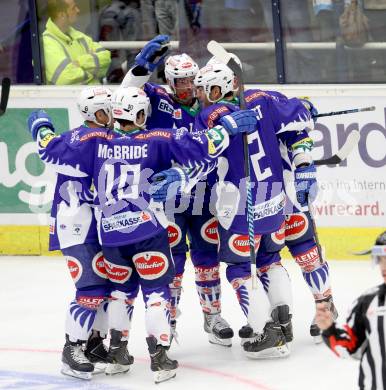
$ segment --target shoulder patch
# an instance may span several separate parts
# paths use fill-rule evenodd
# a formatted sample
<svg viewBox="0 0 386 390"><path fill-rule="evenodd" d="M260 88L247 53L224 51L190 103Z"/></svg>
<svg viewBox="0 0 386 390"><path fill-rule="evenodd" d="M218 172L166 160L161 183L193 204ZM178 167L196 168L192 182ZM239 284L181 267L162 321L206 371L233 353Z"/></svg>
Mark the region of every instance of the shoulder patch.
<svg viewBox="0 0 386 390"><path fill-rule="evenodd" d="M225 105L222 105L217 107L208 115L207 122L209 128L210 128L214 127L214 123L217 119L230 111Z"/></svg>
<svg viewBox="0 0 386 390"><path fill-rule="evenodd" d="M246 103L250 103L253 100L263 97L271 97L270 95L262 91L255 91L250 95L245 97L245 99Z"/></svg>
<svg viewBox="0 0 386 390"><path fill-rule="evenodd" d="M109 134L105 131L93 131L88 133L87 133L80 137L79 140L82 142L88 141L89 139L96 138L103 138L109 140L113 139L115 137L111 134Z"/></svg>
<svg viewBox="0 0 386 390"><path fill-rule="evenodd" d="M137 135L133 137L133 139L138 140L146 140L148 139L157 137L158 138L170 139L172 135L172 133L168 131L164 130L151 130L153 131L149 131L138 134Z"/></svg>

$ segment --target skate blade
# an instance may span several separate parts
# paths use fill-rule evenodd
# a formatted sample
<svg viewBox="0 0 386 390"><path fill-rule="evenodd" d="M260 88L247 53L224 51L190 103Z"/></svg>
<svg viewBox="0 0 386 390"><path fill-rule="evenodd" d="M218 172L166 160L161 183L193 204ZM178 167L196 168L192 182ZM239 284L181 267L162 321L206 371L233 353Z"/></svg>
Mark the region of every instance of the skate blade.
<svg viewBox="0 0 386 390"><path fill-rule="evenodd" d="M78 379L87 380L91 380L92 378L92 372L83 372L71 369L68 364L63 363L62 370L61 368L61 373L64 375L70 376Z"/></svg>
<svg viewBox="0 0 386 390"><path fill-rule="evenodd" d="M176 375L176 369L172 370L165 371L167 370L158 371L154 372L154 382L157 384L166 381L175 377Z"/></svg>
<svg viewBox="0 0 386 390"><path fill-rule="evenodd" d="M290 355L290 351L288 346L284 345L279 347L275 347L263 350L264 351L254 352L244 351L245 354L248 358L253 359L271 359L284 358Z"/></svg>
<svg viewBox="0 0 386 390"><path fill-rule="evenodd" d="M323 342L322 336L320 335L316 335L318 336L312 336L313 338L313 340L315 344L319 344Z"/></svg>
<svg viewBox="0 0 386 390"><path fill-rule="evenodd" d="M94 363L94 368L93 375L97 375L100 374L105 373L106 367L107 367L107 363L97 362L99 363Z"/></svg>
<svg viewBox="0 0 386 390"><path fill-rule="evenodd" d="M212 334L208 334L208 339L211 344L223 346L227 347L231 347L232 345L232 338L225 339L221 339Z"/></svg>
<svg viewBox="0 0 386 390"><path fill-rule="evenodd" d="M127 373L129 370L130 372L131 365L123 365L111 363L108 363L105 369L105 374L108 375L113 375Z"/></svg>

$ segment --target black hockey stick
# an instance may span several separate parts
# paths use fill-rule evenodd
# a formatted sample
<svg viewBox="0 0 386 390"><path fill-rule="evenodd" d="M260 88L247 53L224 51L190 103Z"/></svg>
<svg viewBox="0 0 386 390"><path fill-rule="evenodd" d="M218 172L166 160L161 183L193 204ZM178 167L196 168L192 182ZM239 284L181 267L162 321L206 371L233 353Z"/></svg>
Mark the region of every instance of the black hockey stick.
<svg viewBox="0 0 386 390"><path fill-rule="evenodd" d="M257 289L256 257L255 248L255 240L254 227L253 210L250 173L250 163L247 134L245 132L243 135L244 165L244 171L246 179L247 195L247 209L248 231L252 279L252 285L253 289ZM242 110L246 108L244 92L243 72L241 67L229 53L216 41L213 40L207 43L207 50L217 59L222 63L228 66L233 72L237 78L239 87L238 91L240 103L240 109Z"/></svg>
<svg viewBox="0 0 386 390"><path fill-rule="evenodd" d="M352 109L340 111L325 113L323 113L311 116L314 118L317 118L331 116L347 114L362 112L373 111L376 109L375 106L371 106L369 107L354 109Z"/></svg>
<svg viewBox="0 0 386 390"><path fill-rule="evenodd" d="M11 81L10 80L8 77L2 79L1 97L0 106L0 116L2 116L6 111L10 90Z"/></svg>
<svg viewBox="0 0 386 390"><path fill-rule="evenodd" d="M360 139L360 134L358 130L353 130L348 136L343 146L339 149L337 153L330 157L325 159L315 160L314 164L319 166L322 165L333 165L338 164L344 161L358 143Z"/></svg>

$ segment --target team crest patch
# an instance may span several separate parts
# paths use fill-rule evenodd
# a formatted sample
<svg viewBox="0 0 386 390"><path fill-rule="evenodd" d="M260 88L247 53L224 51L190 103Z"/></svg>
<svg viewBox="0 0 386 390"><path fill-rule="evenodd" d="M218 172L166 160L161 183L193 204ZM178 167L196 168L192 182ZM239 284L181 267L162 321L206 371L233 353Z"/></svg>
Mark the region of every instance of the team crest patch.
<svg viewBox="0 0 386 390"><path fill-rule="evenodd" d="M102 252L98 252L94 257L92 261L92 267L95 273L102 278L107 279L107 274L105 266L104 259Z"/></svg>
<svg viewBox="0 0 386 390"><path fill-rule="evenodd" d="M135 265L137 271L140 276L141 277L146 280L153 280L158 278L162 276L166 273L168 269L169 263L167 256L160 252L151 251L139 253L133 256L133 261Z"/></svg>
<svg viewBox="0 0 386 390"><path fill-rule="evenodd" d="M213 244L217 244L218 242L218 230L217 232L218 227L218 223L217 218L213 217L202 225L200 232L202 238L206 241Z"/></svg>
<svg viewBox="0 0 386 390"><path fill-rule="evenodd" d="M109 280L115 283L123 284L124 283L129 280L129 279L132 274L132 268L127 266L119 265L114 264L105 259L104 260L105 269Z"/></svg>
<svg viewBox="0 0 386 390"><path fill-rule="evenodd" d="M182 237L182 233L180 228L178 225L171 223L170 224L167 229L168 231L168 238L170 247L172 248L176 246L180 243Z"/></svg>
<svg viewBox="0 0 386 390"><path fill-rule="evenodd" d="M82 274L83 270L82 264L81 264L79 260L71 256L67 256L66 258L67 262L67 265L70 272L72 278L75 284L78 280L79 280Z"/></svg>
<svg viewBox="0 0 386 390"><path fill-rule="evenodd" d="M229 247L233 253L243 257L249 257L250 255L249 243L249 239L248 235L244 235L234 234L229 238L228 243ZM262 235L255 235L255 251L257 252L258 249L260 244L261 236Z"/></svg>
<svg viewBox="0 0 386 390"><path fill-rule="evenodd" d="M307 216L303 213L298 213L300 214L295 214L291 215L287 220L286 218L285 227L285 236L286 240L290 240L289 241L298 239L302 236L307 232L309 223L308 222Z"/></svg>

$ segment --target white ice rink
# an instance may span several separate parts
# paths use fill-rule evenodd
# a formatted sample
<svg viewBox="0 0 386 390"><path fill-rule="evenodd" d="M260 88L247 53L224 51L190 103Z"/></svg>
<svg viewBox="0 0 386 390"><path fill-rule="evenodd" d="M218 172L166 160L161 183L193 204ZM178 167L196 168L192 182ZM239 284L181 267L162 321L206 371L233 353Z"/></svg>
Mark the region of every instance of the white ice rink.
<svg viewBox="0 0 386 390"><path fill-rule="evenodd" d="M284 262L293 281L294 304L294 316L293 320L295 340L292 344L290 357L282 360L252 361L243 356L237 333L244 319L232 290L223 276L223 316L231 323L236 335L231 349L209 344L202 326L202 317L194 285L192 268L188 266L183 284L184 290L181 306L182 314L178 322L180 345L173 345L170 356L179 360L180 366L175 379L158 385L153 384L145 342L143 302L141 296L137 300L129 347L130 353L134 355L135 361L131 373L119 376L107 377L103 374L95 376L90 383L60 375L60 360L64 337L64 319L66 306L73 296L73 285L63 258L25 257L0 257L1 276L0 369L0 389L98 389L103 390L164 388L181 390L198 389L319 390L343 390L356 388L358 368L358 361L338 359L323 345L314 345L308 333L309 325L314 313L313 300L297 265L290 261ZM378 268L371 268L370 261L350 262L330 261L330 268L336 305L342 317L345 317L350 303L368 287L381 283Z"/></svg>

